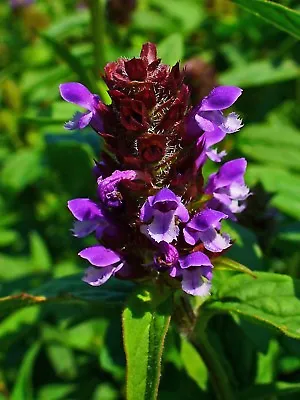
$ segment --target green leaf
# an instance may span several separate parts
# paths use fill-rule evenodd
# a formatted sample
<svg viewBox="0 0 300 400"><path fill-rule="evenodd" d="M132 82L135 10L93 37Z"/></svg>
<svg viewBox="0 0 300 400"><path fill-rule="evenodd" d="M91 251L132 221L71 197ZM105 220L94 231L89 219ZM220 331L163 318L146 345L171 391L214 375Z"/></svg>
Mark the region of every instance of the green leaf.
<svg viewBox="0 0 300 400"><path fill-rule="evenodd" d="M180 351L182 361L185 368L188 374L196 383L200 388L200 389L205 391L207 387L208 373L207 368L204 362L199 354L195 348L186 338L182 338L181 343L181 353Z"/></svg>
<svg viewBox="0 0 300 400"><path fill-rule="evenodd" d="M281 166L286 169L290 168L300 171L299 159L300 143L300 138L298 130L284 120L276 119L278 120L269 119L268 123L250 125L245 128L238 139L238 148L249 158L265 164L272 165ZM284 136L282 133L284 130Z"/></svg>
<svg viewBox="0 0 300 400"><path fill-rule="evenodd" d="M40 235L36 232L31 232L29 237L30 239L30 245L31 259L33 264L36 268L37 271L42 270L46 271L49 270L52 264L50 255L45 242Z"/></svg>
<svg viewBox="0 0 300 400"><path fill-rule="evenodd" d="M10 229L6 229L0 228L0 247L5 247L14 244L20 237L18 232L14 230Z"/></svg>
<svg viewBox="0 0 300 400"><path fill-rule="evenodd" d="M71 70L78 75L80 82L88 87L92 92L97 92L97 87L96 83L93 79L91 74L90 74L85 66L83 66L79 58L72 54L68 47L60 43L55 39L45 34L40 34L41 39L46 42L50 46L51 46L55 54L59 56L63 60L64 60Z"/></svg>
<svg viewBox="0 0 300 400"><path fill-rule="evenodd" d="M298 65L292 60L285 60L279 63L272 62L271 60L260 60L251 62L238 66L236 66L226 71L220 75L220 84L225 85L234 85L239 86L245 89L247 88L268 85L295 79L300 76L300 70Z"/></svg>
<svg viewBox="0 0 300 400"><path fill-rule="evenodd" d="M7 160L2 169L1 173L0 178L4 186L8 187L12 191L18 192L24 189L29 185L33 183L39 179L43 174L43 170L41 162L41 154L39 151L30 149L25 149L11 155Z"/></svg>
<svg viewBox="0 0 300 400"><path fill-rule="evenodd" d="M252 270L262 270L263 268L261 259L262 257L262 253L257 241L256 235L250 230L236 223L232 222L224 221L223 226L224 232L228 233L233 241L234 241L234 245L230 248L226 255L231 258L242 264L250 265Z"/></svg>
<svg viewBox="0 0 300 400"><path fill-rule="evenodd" d="M51 383L51 384L44 386L40 389L38 393L37 400L64 400L67 398L72 398L71 392L72 393L74 393L76 389L75 385L71 384L57 384Z"/></svg>
<svg viewBox="0 0 300 400"><path fill-rule="evenodd" d="M184 46L183 39L182 35L178 33L175 33L167 37L162 41L159 43L158 48L158 54L159 58L161 58L164 63L169 65L172 66L174 65L183 58L184 54Z"/></svg>
<svg viewBox="0 0 300 400"><path fill-rule="evenodd" d="M53 38L62 40L69 36L71 32L74 37L74 30L76 33L77 29L81 34L83 30L88 28L90 17L90 13L86 10L80 10L80 13L78 12L72 15L66 15L60 20L49 27L46 32L47 36Z"/></svg>
<svg viewBox="0 0 300 400"><path fill-rule="evenodd" d="M245 273L253 277L253 278L257 278L256 277L255 273L245 266L229 258L220 256L213 263L214 267L214 270L227 270L237 272Z"/></svg>
<svg viewBox="0 0 300 400"><path fill-rule="evenodd" d="M74 141L66 142L58 142L49 144L46 149L47 155L47 160L51 169L56 173L62 187L68 194L68 196L79 196L83 193L89 194L94 192L94 180L90 171L93 166L93 158L94 154L89 146L85 144L79 144ZM76 177L80 177L80 179L76 179Z"/></svg>
<svg viewBox="0 0 300 400"><path fill-rule="evenodd" d="M272 165L257 165L253 164L249 166L246 175L247 184L253 185L258 182L262 182L265 189L270 192L275 194L270 203L275 206L284 213L293 217L298 218L300 213L300 194L299 190L300 180L300 175L291 172Z"/></svg>
<svg viewBox="0 0 300 400"><path fill-rule="evenodd" d="M74 379L78 374L78 370L73 350L68 347L58 343L50 343L46 345L46 352L53 369L58 377L68 380Z"/></svg>
<svg viewBox="0 0 300 400"><path fill-rule="evenodd" d="M7 317L1 320L0 329L0 344L1 348L7 348L28 334L31 329L39 322L40 318L40 311L37 306L33 306L26 309L17 310Z"/></svg>
<svg viewBox="0 0 300 400"><path fill-rule="evenodd" d="M273 339L269 342L269 347L266 354L258 353L257 366L256 376L255 383L258 384L265 384L272 383L276 379L277 369L277 360L279 357L280 347L277 340Z"/></svg>
<svg viewBox="0 0 300 400"><path fill-rule="evenodd" d="M133 294L130 298L123 313L123 330L124 346L127 364L127 400L155 400L157 396L160 377L161 365L161 361L165 337L169 326L172 307L172 301L171 297L161 293L155 288L149 290L141 289Z"/></svg>
<svg viewBox="0 0 300 400"><path fill-rule="evenodd" d="M5 314L16 310L20 308L36 304L45 304L50 302L63 303L82 303L93 302L99 305L99 303L104 304L106 308L110 305L121 305L134 286L131 282L114 279L110 279L106 284L101 287L92 287L81 281L82 274L76 274L70 276L58 279L55 279L42 286L31 293L23 293L0 298L0 314Z"/></svg>
<svg viewBox="0 0 300 400"><path fill-rule="evenodd" d="M300 13L279 4L275 3L271 1L257 0L231 0L235 3L239 5L248 11L270 23L274 25L279 29L284 31L297 38L300 39Z"/></svg>
<svg viewBox="0 0 300 400"><path fill-rule="evenodd" d="M160 9L166 15L166 20L173 19L178 23L178 30L188 33L193 31L198 28L199 25L204 18L203 6L199 3L192 0L186 0L183 2L179 2L176 0L170 0L166 2L163 2L159 0L152 0L153 4Z"/></svg>
<svg viewBox="0 0 300 400"><path fill-rule="evenodd" d="M26 353L19 370L15 384L11 395L10 400L33 400L33 396L32 389L31 379L34 363L39 351L41 346L40 342L35 342L29 349Z"/></svg>
<svg viewBox="0 0 300 400"><path fill-rule="evenodd" d="M289 276L271 273L256 272L256 279L244 274L238 274L230 278L225 281L217 280L215 286L213 282L214 296L203 305L204 309L215 314L222 313L235 313L256 322L268 325L280 331L293 338L300 339L300 280L294 280Z"/></svg>

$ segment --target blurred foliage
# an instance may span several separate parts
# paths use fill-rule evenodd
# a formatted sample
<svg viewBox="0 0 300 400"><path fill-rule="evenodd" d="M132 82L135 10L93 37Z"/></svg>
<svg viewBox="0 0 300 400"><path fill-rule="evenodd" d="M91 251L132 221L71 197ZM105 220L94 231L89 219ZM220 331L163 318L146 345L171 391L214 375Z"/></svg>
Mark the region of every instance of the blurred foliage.
<svg viewBox="0 0 300 400"><path fill-rule="evenodd" d="M106 89L100 81L100 72L94 77L93 39L87 2L74 0L39 0L27 7L11 8L8 0L0 3L0 130L0 261L0 297L12 296L4 308L0 301L0 399L25 400L61 400L65 399L118 400L125 396L124 371L125 361L121 336L120 302L132 288L114 282L100 293L80 282L83 265L75 254L90 241L78 243L69 232L73 220L66 209L67 200L76 197L93 197L94 179L91 173L94 158L98 156L101 144L92 131L68 132L63 129L63 124L76 110L76 106L62 102L58 93L58 84L69 80L80 81L93 90L102 92ZM245 156L249 161L247 180L253 192L248 208L240 219L242 226L231 224L229 228L237 242L227 255L262 274L268 271L287 274L300 279L300 130L300 45L295 36L299 36L299 14L287 17L292 25L292 36L275 13L270 24L236 5L243 5L253 13L266 2L255 0L184 0L137 0L134 10L117 18L107 11L103 53L107 62L119 57L137 55L142 44L148 40L157 43L162 61L173 64L179 59L184 63L195 57L214 68L217 83L240 86L245 90L237 105L237 111L243 116L245 125L241 132L226 139L222 146L234 156ZM257 307L257 303L245 305L249 277L238 275L225 287L229 271L220 271L215 278L216 291L221 281L224 286L206 307L218 311L208 326L211 340L228 367L228 373L244 399L298 399L300 387L300 344L293 338L299 336L299 309L289 306L290 283L286 281L274 291L264 285L263 279L254 288L264 307L262 318L269 318L271 326L276 327L276 299L266 301L266 296L284 297L291 312L285 317L294 320L291 338L285 338L276 330L265 330L251 320L243 319L250 307ZM163 400L188 398L214 399L207 377L207 369L196 349L171 327L166 338L162 379L159 398ZM236 289L237 281L246 291L239 296L241 312L222 316L222 307L230 311L237 307L230 301L230 294ZM298 0L280 0L275 4L300 10ZM21 292L30 292L25 309ZM77 279L65 277L77 273ZM69 300L61 302L67 292ZM224 304L218 300L229 297Z"/></svg>

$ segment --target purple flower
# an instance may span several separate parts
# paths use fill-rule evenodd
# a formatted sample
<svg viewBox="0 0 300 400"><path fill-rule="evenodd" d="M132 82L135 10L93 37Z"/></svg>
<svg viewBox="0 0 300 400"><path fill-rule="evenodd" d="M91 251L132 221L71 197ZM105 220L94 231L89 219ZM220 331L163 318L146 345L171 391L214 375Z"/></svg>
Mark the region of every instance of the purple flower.
<svg viewBox="0 0 300 400"><path fill-rule="evenodd" d="M106 178L102 179L102 176L98 180L98 194L100 199L106 207L111 207L116 208L121 206L123 202L123 198L122 195L118 189L118 186L121 181L128 180L132 181L136 179L141 175L137 171L131 170L127 170L123 171L115 170L112 175Z"/></svg>
<svg viewBox="0 0 300 400"><path fill-rule="evenodd" d="M95 231L96 232L96 236L99 240L105 231L110 225L111 231L112 227L105 216L101 207L87 198L79 198L68 201L68 207L73 215L77 220L74 224L73 232L74 236L81 238L86 236Z"/></svg>
<svg viewBox="0 0 300 400"><path fill-rule="evenodd" d="M188 244L193 245L197 243L201 240L203 244L206 249L212 252L220 252L229 247L230 245L230 237L227 235L218 233L221 226L220 221L229 217L220 211L216 211L211 209L204 209L194 216L191 220L185 227L183 232L185 240Z"/></svg>
<svg viewBox="0 0 300 400"><path fill-rule="evenodd" d="M210 260L206 255L199 251L198 252L194 252L186 256L180 258L179 261L182 277L182 289L187 293L196 296L205 296L209 294L211 286L212 272L213 265L211 264Z"/></svg>
<svg viewBox="0 0 300 400"><path fill-rule="evenodd" d="M71 82L65 83L59 86L61 96L65 101L73 103L90 111L86 113L79 113L79 112L74 115L73 119L65 124L65 128L71 130L77 129L81 129L85 128L89 124L98 132L103 131L103 122L101 117L99 113L99 109L98 107L101 102L99 96L93 94L83 85L79 83L75 82Z"/></svg>
<svg viewBox="0 0 300 400"><path fill-rule="evenodd" d="M87 268L85 276L82 280L93 286L99 286L106 282L110 277L114 275L125 265L121 258L121 256L116 252L99 245L83 249L78 255L83 258L88 260L91 264L91 266Z"/></svg>
<svg viewBox="0 0 300 400"><path fill-rule="evenodd" d="M181 202L181 198L177 196L168 188L162 188L156 195L147 197L148 198L142 207L140 213L140 220L147 224L141 226L141 232L147 236L148 236L158 243L163 241L169 243L176 239L179 233L179 228L176 220L183 222L187 222L189 218L188 212L185 206Z"/></svg>
<svg viewBox="0 0 300 400"><path fill-rule="evenodd" d="M168 270L170 277L181 279L182 288L186 293L198 296L205 296L209 294L211 285L210 281L212 278L212 270L213 266L207 256L200 251L191 253L188 255L180 257L176 248L170 244L162 241L159 245L159 252L154 258L154 263L155 267L162 271Z"/></svg>
<svg viewBox="0 0 300 400"><path fill-rule="evenodd" d="M245 185L244 176L247 165L247 161L243 158L238 159L227 162L221 167L217 173L210 175L205 191L206 194L213 194L213 199L208 202L208 207L220 210L226 214L230 218L234 220L236 219L234 214L243 211L245 207L244 201L249 195L249 188Z"/></svg>
<svg viewBox="0 0 300 400"><path fill-rule="evenodd" d="M211 150L210 147L224 139L227 134L233 133L239 131L242 126L242 121L236 113L231 113L225 117L222 110L226 109L232 105L242 93L242 89L231 86L219 86L212 90L208 96L203 99L199 106L196 106L187 119L187 136L196 138L199 137L203 134L205 136L205 140L207 152L207 156L214 161L219 162L224 154L220 154L216 156L215 150Z"/></svg>
<svg viewBox="0 0 300 400"><path fill-rule="evenodd" d="M169 274L173 277L177 276L177 271L179 256L179 254L176 248L167 242L161 241L158 246L159 250L157 254L154 257L154 264L157 269L161 271L169 270Z"/></svg>

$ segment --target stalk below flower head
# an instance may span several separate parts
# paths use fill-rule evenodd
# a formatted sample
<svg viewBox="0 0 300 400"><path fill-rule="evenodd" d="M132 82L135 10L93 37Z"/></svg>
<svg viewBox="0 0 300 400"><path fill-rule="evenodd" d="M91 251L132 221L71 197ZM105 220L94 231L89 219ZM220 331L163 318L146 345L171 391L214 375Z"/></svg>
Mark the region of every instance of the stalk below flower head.
<svg viewBox="0 0 300 400"><path fill-rule="evenodd" d="M104 139L105 147L93 170L97 180L94 200L83 198L69 200L68 208L76 219L72 233L79 238L89 235L94 235L95 245L82 250L78 255L90 262L83 281L95 286L101 285L113 276L123 279L159 279L192 295L204 296L210 293L213 270L213 261L232 245L229 235L221 231L222 220L236 219L235 215L243 210L250 191L243 180L247 162L243 158L225 162L205 182L201 171L209 158L218 164L226 154L214 148L225 136L239 131L243 123L236 113L224 111L234 104L243 91L239 88L230 86L217 86L196 107L191 108L189 101L190 93L178 64L172 67L162 64L156 53L156 45L147 42L142 48L140 57L131 59L122 58L106 65L104 76L112 102L107 105L80 83L71 82L60 85L60 92L63 99L83 107L87 112L77 114L65 125L66 129L80 129L89 126Z"/></svg>

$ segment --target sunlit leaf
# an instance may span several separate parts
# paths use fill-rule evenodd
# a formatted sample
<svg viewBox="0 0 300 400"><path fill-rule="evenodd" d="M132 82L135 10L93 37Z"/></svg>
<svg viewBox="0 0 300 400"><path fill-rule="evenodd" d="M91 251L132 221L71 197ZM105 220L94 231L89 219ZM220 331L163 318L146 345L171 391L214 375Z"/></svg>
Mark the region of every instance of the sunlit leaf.
<svg viewBox="0 0 300 400"><path fill-rule="evenodd" d="M123 313L123 334L127 365L127 400L134 400L138 399L151 400L155 400L157 397L161 366L161 360L166 333L169 325L171 314L171 298L164 294L160 295L158 290L149 291L140 289L131 296Z"/></svg>
<svg viewBox="0 0 300 400"><path fill-rule="evenodd" d="M225 281L219 280L213 286L215 291L213 297L204 304L204 308L214 313L236 313L255 322L261 323L274 328L291 337L300 339L300 280L296 280L286 275L276 274L272 273L256 272L256 279L245 274L238 274L229 278Z"/></svg>
<svg viewBox="0 0 300 400"><path fill-rule="evenodd" d="M280 4L278 4L272 1L258 0L231 0L242 7L248 11L262 18L266 21L274 25L279 29L284 31L294 36L299 39L300 37L300 13L297 11L288 8Z"/></svg>
<svg viewBox="0 0 300 400"><path fill-rule="evenodd" d="M159 43L158 48L158 55L162 60L163 63L173 66L176 62L181 61L184 55L183 39L182 35L178 33L175 33L167 37L161 42Z"/></svg>

